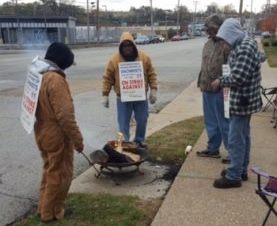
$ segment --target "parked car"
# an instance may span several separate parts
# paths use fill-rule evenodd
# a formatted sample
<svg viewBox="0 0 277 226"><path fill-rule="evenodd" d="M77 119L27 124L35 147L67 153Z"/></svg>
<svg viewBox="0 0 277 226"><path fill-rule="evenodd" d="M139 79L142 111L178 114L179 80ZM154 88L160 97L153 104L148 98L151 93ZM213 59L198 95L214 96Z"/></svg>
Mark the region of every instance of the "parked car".
<svg viewBox="0 0 277 226"><path fill-rule="evenodd" d="M161 36L163 35L158 35L160 42L165 42L165 37Z"/></svg>
<svg viewBox="0 0 277 226"><path fill-rule="evenodd" d="M172 41L180 41L181 40L181 36L180 35L176 35L172 37L171 40Z"/></svg>
<svg viewBox="0 0 277 226"><path fill-rule="evenodd" d="M150 35L148 36L150 43L160 43L160 40L158 36L156 35Z"/></svg>
<svg viewBox="0 0 277 226"><path fill-rule="evenodd" d="M182 40L188 40L189 38L190 37L186 34L184 34L179 38Z"/></svg>
<svg viewBox="0 0 277 226"><path fill-rule="evenodd" d="M265 31L261 33L262 37L265 38L270 38L271 36L270 32L269 31Z"/></svg>
<svg viewBox="0 0 277 226"><path fill-rule="evenodd" d="M149 44L150 43L150 39L145 35L141 35L139 36L134 40L136 44Z"/></svg>

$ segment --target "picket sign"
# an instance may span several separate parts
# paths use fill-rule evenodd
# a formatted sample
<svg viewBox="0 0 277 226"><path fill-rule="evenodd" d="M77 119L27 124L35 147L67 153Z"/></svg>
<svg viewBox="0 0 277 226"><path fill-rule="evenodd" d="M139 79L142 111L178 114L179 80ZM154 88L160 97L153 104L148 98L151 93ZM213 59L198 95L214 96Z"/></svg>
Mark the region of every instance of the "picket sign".
<svg viewBox="0 0 277 226"><path fill-rule="evenodd" d="M23 96L22 100L21 111L20 120L23 127L28 134L32 132L36 119L35 115L37 106L39 93L41 85L42 78L42 74L41 74L34 70L30 69L29 70L26 79L25 83Z"/></svg>
<svg viewBox="0 0 277 226"><path fill-rule="evenodd" d="M137 101L141 101L146 100L145 86L143 65L141 61L135 61L133 62L125 62L119 63L119 75L120 83L121 101L124 102Z"/></svg>
<svg viewBox="0 0 277 226"><path fill-rule="evenodd" d="M223 90L224 106L224 117L226 118L230 118L230 88L228 87L224 87ZM227 77L231 75L231 72L229 64L224 64L223 63L222 68L223 77Z"/></svg>

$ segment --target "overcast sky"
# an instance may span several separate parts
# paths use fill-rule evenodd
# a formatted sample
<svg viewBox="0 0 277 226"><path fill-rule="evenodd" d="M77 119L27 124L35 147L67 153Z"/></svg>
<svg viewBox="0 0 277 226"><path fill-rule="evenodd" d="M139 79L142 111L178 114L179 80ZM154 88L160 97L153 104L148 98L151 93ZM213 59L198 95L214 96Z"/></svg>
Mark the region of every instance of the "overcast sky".
<svg viewBox="0 0 277 226"><path fill-rule="evenodd" d="M150 0L100 0L100 8L105 9L107 6L107 10L121 10L128 11L132 6L138 8L143 5L148 6L150 5ZM197 11L202 10L206 10L207 5L213 3L217 3L220 7L228 4L232 4L238 12L239 8L239 4L240 0L184 0L180 0L180 4L188 7L191 12L195 10L195 2L197 1ZM178 0L152 0L153 4L153 7L165 9L173 9L176 7ZM251 1L253 1L253 11L256 12L260 11L262 6L267 3L267 0L244 0L244 5L243 9L250 11L251 7ZM86 0L75 0L75 5L79 5L86 6ZM18 0L19 3L28 2L32 2L35 0ZM8 0L0 0L0 3L6 2ZM276 2L275 0L271 0L272 3ZM92 2L97 0L88 0ZM56 1L59 2L59 0Z"/></svg>

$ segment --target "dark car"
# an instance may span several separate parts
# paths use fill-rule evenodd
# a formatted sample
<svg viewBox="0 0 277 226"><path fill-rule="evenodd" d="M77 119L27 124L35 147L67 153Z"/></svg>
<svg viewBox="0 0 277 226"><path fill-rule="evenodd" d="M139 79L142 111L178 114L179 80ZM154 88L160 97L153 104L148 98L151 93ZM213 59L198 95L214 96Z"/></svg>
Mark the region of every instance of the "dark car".
<svg viewBox="0 0 277 226"><path fill-rule="evenodd" d="M149 38L149 43L160 43L160 39L159 36L155 35L151 35L147 37Z"/></svg>

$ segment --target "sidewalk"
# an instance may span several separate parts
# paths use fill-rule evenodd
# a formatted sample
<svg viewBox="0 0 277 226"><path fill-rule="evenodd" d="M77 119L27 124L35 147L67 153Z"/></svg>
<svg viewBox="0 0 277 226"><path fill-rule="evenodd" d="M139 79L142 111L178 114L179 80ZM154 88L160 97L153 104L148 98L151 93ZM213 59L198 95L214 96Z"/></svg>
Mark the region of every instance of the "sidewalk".
<svg viewBox="0 0 277 226"><path fill-rule="evenodd" d="M248 226L261 225L266 214L267 208L260 198L254 192L256 185L256 176L249 172L250 178L248 182L244 182L241 188L222 190L213 188L213 181L220 177L220 173L224 166L219 159L198 158L194 152L206 148L207 137L204 131L185 163L180 170L153 222L150 226L220 226ZM277 130L273 128L270 122L271 112L261 112L252 116L252 145L250 167L255 166L259 166L266 171L273 175L277 175ZM168 124L194 116L202 114L201 101L200 93L194 82L190 86L160 113L150 118L149 131L148 135ZM262 84L266 87L277 86L277 69L270 68L266 62L262 67L262 75L263 79ZM277 218L272 214L268 221L267 226L277 226Z"/></svg>

